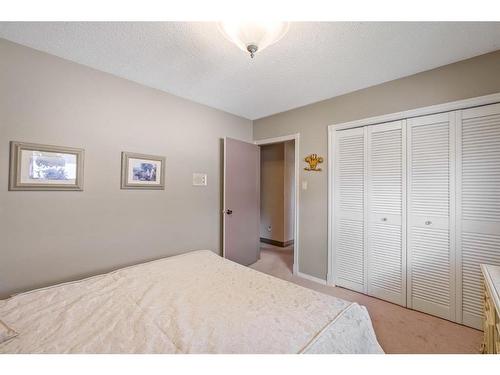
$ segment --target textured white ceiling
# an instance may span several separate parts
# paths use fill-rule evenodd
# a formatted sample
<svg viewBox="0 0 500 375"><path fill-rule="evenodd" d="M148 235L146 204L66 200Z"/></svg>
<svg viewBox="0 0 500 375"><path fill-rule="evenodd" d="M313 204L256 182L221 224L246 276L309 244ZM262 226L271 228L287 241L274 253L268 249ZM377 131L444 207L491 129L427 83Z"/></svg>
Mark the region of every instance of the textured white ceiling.
<svg viewBox="0 0 500 375"><path fill-rule="evenodd" d="M495 50L500 49L500 23L485 23L423 22L413 23L361 22L357 23L317 22L291 23L289 32L281 41L258 54L253 60L219 34L215 23L172 22L66 23L0 22L0 37L58 56L250 119L255 119L433 68Z"/></svg>

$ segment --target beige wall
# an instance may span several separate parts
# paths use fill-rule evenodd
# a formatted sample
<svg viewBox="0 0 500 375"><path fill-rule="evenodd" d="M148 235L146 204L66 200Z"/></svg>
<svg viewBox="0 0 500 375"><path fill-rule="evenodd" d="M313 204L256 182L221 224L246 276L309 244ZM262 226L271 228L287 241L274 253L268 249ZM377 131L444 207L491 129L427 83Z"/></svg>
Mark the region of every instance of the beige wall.
<svg viewBox="0 0 500 375"><path fill-rule="evenodd" d="M285 142L261 146L261 206L260 237L281 242L285 242L293 240L294 232L294 182L295 174L294 167L295 163L294 156L294 140Z"/></svg>
<svg viewBox="0 0 500 375"><path fill-rule="evenodd" d="M261 187L260 236L263 238L284 242L284 152L284 143L274 144L261 146Z"/></svg>
<svg viewBox="0 0 500 375"><path fill-rule="evenodd" d="M14 292L97 273L146 260L167 256L195 249L209 249L220 252L221 137L228 136L244 140L252 140L252 125L250 121L109 75L83 66L0 39L0 171L0 299ZM85 148L85 183L84 192L7 192L9 140ZM120 151L128 151L166 156L166 189L162 191L120 190ZM192 187L192 172L207 172L208 187Z"/></svg>
<svg viewBox="0 0 500 375"><path fill-rule="evenodd" d="M294 239L295 199L295 149L294 145L295 141L288 141L284 143L284 242L290 241Z"/></svg>
<svg viewBox="0 0 500 375"><path fill-rule="evenodd" d="M386 83L254 121L254 139L258 139L300 133L300 159L313 152L326 158L321 173L304 171L301 165L300 180L308 180L308 190L300 190L300 238L299 271L319 278L325 278L327 270L327 154L327 129L328 125L442 103L500 92L500 50L492 53Z"/></svg>

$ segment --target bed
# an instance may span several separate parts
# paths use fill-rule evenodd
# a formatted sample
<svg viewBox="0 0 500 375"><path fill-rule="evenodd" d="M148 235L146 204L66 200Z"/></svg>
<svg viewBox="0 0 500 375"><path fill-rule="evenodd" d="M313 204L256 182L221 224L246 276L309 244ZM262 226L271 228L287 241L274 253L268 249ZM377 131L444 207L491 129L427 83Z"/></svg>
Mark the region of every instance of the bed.
<svg viewBox="0 0 500 375"><path fill-rule="evenodd" d="M20 334L0 345L0 353L384 353L378 343L367 311L364 307L281 280L229 261L207 250L201 250L125 268L94 277L19 294L0 302L0 319Z"/></svg>

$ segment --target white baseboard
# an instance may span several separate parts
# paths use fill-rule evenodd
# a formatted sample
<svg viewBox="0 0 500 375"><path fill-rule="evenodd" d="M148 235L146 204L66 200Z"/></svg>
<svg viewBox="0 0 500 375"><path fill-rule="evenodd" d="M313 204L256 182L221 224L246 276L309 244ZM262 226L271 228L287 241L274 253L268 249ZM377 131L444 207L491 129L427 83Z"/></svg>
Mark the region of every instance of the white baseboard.
<svg viewBox="0 0 500 375"><path fill-rule="evenodd" d="M315 277L307 274L296 271L295 275L301 278L309 280L323 285L327 285L327 284L326 280Z"/></svg>
<svg viewBox="0 0 500 375"><path fill-rule="evenodd" d="M336 286L332 276L329 275L331 274L328 274L326 280L327 285L334 287Z"/></svg>

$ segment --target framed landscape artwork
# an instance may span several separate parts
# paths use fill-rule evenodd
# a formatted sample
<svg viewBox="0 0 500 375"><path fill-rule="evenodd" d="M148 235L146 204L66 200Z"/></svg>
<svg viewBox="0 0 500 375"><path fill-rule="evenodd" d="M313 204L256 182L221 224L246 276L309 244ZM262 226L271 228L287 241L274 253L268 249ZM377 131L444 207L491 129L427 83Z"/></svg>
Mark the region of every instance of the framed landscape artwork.
<svg viewBox="0 0 500 375"><path fill-rule="evenodd" d="M122 152L122 161L121 184L121 189L164 189L165 171L165 158L161 156L146 155L127 152Z"/></svg>
<svg viewBox="0 0 500 375"><path fill-rule="evenodd" d="M9 190L74 190L79 191L83 190L83 173L84 153L83 149L58 146L36 144L13 141L10 144L10 160L9 183Z"/></svg>

